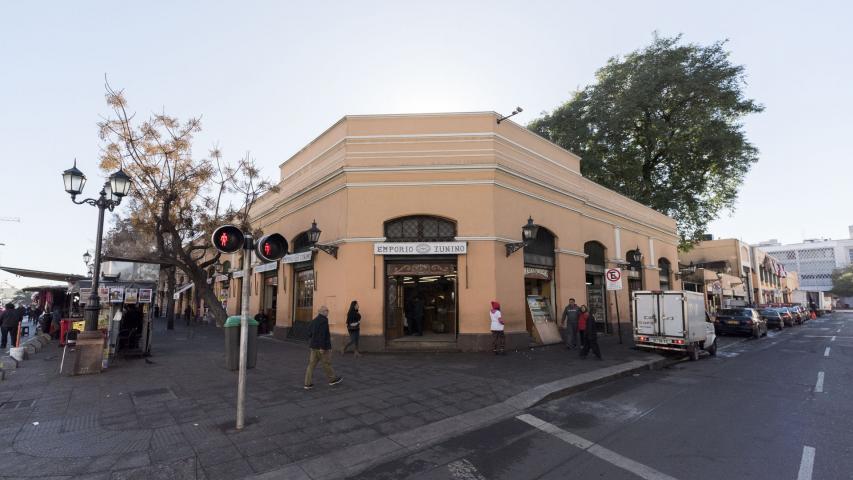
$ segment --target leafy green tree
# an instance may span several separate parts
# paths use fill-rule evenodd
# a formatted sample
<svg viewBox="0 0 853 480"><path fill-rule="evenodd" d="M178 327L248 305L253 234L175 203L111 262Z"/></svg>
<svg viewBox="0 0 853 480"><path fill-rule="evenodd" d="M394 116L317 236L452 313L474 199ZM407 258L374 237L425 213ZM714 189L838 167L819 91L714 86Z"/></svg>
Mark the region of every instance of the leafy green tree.
<svg viewBox="0 0 853 480"><path fill-rule="evenodd" d="M835 270L832 275L833 288L832 288L831 293L841 297L853 297L853 265L852 265L842 269Z"/></svg>
<svg viewBox="0 0 853 480"><path fill-rule="evenodd" d="M741 121L745 115L763 111L763 106L744 97L745 73L743 66L732 64L722 41L710 45L682 44L681 37L663 38L655 37L651 45L622 57L611 58L597 73L596 83L576 92L571 100L528 125L531 130L582 157L581 168L584 176L676 219L683 248L688 247L700 238L709 223L725 209L733 209L739 187L752 164L757 161L758 151L746 139Z"/></svg>

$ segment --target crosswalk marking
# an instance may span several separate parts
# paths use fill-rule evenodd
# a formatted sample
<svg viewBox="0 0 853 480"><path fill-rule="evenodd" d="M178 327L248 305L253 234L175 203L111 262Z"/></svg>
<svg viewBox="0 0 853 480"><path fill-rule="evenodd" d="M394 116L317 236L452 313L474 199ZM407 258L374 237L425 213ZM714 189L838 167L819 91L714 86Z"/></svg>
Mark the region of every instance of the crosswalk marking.
<svg viewBox="0 0 853 480"><path fill-rule="evenodd" d="M516 418L540 430L550 434L603 460L647 480L676 480L675 478L619 454L602 446L564 430L554 425L529 414L523 414L516 417Z"/></svg>

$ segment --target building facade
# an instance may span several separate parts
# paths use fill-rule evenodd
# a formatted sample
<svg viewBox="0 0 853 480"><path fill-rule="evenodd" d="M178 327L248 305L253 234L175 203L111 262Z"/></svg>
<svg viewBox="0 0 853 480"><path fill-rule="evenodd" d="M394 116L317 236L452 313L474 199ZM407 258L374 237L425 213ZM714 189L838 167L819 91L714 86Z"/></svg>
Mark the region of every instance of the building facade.
<svg viewBox="0 0 853 480"><path fill-rule="evenodd" d="M580 158L510 121L496 122L497 113L346 116L280 166L279 191L261 197L250 214L255 227L266 233L280 233L290 242L289 254L279 262L254 265L251 278L219 273L213 280L231 315L240 311L241 281L251 282L250 313L267 310L274 319L274 335L300 338L321 304L330 308L330 326L337 345L346 337L345 318L351 301L358 301L362 315L361 342L364 350L383 350L432 342L461 350L490 350L489 304L492 299L501 302L509 347L526 347L530 341L553 342L558 318L570 297L594 309L600 330L630 332L629 294L636 289L681 288L676 276L678 238L674 220L584 178L580 172ZM621 266L623 289L614 293L605 290L605 271ZM539 228L535 236L515 252L529 218ZM316 249L310 238L312 223L322 232ZM240 266L239 254L224 259ZM423 311L420 333L414 320Z"/></svg>
<svg viewBox="0 0 853 480"><path fill-rule="evenodd" d="M719 239L701 241L688 251L680 253L680 261L684 270L683 284L685 289L704 293L706 297L706 309L711 312L726 306L750 304L754 302L754 294L755 280L753 274L752 250L749 245L736 239Z"/></svg>
<svg viewBox="0 0 853 480"><path fill-rule="evenodd" d="M835 269L844 268L853 264L853 226L849 226L850 238L840 240L818 239L807 240L802 243L782 245L776 239L760 243L759 246L768 253L772 253L785 266L786 270L798 273L802 290L827 292L832 289L832 273Z"/></svg>

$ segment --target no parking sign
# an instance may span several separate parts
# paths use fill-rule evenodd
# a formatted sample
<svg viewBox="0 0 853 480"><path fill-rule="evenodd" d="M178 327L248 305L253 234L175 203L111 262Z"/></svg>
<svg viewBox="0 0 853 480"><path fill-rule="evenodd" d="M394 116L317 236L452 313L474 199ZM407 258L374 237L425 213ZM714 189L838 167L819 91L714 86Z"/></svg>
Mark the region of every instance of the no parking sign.
<svg viewBox="0 0 853 480"><path fill-rule="evenodd" d="M607 291L616 290L622 290L622 276L621 269L615 268L610 268L605 271L606 287Z"/></svg>

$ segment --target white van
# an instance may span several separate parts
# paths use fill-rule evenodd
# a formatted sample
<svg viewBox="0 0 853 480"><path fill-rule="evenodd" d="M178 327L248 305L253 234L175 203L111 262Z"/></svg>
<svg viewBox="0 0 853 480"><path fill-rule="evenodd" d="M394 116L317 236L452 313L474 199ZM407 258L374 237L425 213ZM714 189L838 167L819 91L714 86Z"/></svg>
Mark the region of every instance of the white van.
<svg viewBox="0 0 853 480"><path fill-rule="evenodd" d="M634 291L632 297L634 343L640 349L679 351L687 353L692 360L697 360L702 349L712 355L716 355L717 345L714 327L705 311L704 297L702 293L686 291Z"/></svg>

